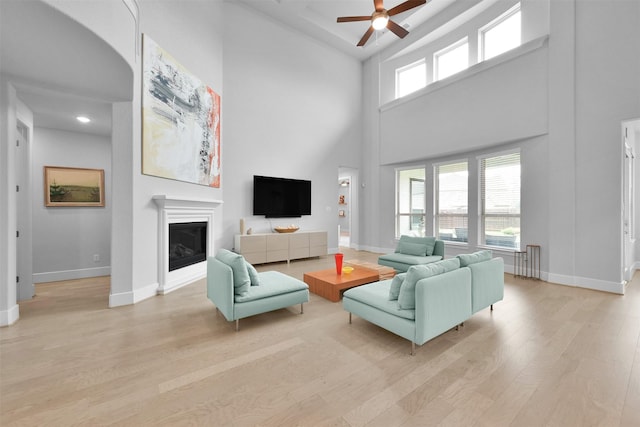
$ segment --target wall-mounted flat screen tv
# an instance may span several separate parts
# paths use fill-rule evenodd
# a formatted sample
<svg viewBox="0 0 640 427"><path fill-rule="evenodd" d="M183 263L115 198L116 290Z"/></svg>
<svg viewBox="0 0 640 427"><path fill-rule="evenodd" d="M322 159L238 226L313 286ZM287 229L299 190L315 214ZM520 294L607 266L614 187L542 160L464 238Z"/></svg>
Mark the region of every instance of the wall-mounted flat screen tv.
<svg viewBox="0 0 640 427"><path fill-rule="evenodd" d="M311 181L294 179L260 176L254 175L253 190L253 215L261 215L272 218L297 217L304 215L311 215Z"/></svg>

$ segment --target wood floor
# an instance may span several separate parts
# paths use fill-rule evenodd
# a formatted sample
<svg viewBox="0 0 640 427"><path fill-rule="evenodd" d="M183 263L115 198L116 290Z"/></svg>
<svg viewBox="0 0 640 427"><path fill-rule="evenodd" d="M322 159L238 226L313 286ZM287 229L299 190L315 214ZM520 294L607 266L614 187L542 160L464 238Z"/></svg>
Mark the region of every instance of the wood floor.
<svg viewBox="0 0 640 427"><path fill-rule="evenodd" d="M206 298L203 280L166 295L155 297L132 306L107 309L109 277L37 285L35 299L20 304L20 320L11 327L0 328L0 426L94 426L107 425L130 426L430 426L639 426L640 418L640 276L629 284L625 297L506 276L505 299L492 312L486 309L472 316L459 331L452 330L417 348L415 357L410 356L410 343L355 316L351 325L340 303L333 303L313 295L300 316L298 306L242 320L239 333L215 311L213 304ZM331 256L313 260L273 264L258 269L276 269L299 278L307 271L331 267ZM376 261L376 254L347 251L345 257Z"/></svg>

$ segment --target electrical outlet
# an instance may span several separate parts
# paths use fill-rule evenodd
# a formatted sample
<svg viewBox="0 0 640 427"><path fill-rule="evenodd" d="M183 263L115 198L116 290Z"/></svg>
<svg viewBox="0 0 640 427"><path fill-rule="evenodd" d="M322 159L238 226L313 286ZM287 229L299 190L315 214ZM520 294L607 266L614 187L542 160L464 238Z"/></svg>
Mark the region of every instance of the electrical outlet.
<svg viewBox="0 0 640 427"><path fill-rule="evenodd" d="M100 261L100 257L99 254L94 254L93 258L94 262L98 262Z"/></svg>

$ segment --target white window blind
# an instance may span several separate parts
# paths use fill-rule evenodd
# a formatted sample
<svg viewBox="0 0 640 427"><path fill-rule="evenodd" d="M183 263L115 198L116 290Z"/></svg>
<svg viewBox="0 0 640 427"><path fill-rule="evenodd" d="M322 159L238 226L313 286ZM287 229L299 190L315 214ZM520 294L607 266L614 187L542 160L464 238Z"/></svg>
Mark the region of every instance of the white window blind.
<svg viewBox="0 0 640 427"><path fill-rule="evenodd" d="M516 152L492 157L480 158L481 214L481 240L484 245L508 248L520 248L520 211L521 189L521 176L520 153Z"/></svg>
<svg viewBox="0 0 640 427"><path fill-rule="evenodd" d="M417 168L415 169L406 169L397 171L397 186L396 195L397 199L396 220L396 236L407 235L420 236L424 236L425 228L425 168Z"/></svg>
<svg viewBox="0 0 640 427"><path fill-rule="evenodd" d="M468 242L468 161L463 161L454 163L435 165L434 175L436 180L436 201L435 214L436 228L439 239L444 240L462 242Z"/></svg>

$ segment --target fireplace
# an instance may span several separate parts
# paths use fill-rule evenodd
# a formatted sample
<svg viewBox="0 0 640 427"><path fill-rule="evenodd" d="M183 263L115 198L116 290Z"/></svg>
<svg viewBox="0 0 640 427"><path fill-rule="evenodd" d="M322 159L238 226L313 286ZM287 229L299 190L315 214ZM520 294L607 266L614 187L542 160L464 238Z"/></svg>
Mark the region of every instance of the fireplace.
<svg viewBox="0 0 640 427"><path fill-rule="evenodd" d="M175 223L169 224L169 271L171 271L201 262L206 260L207 252L207 222L190 222L188 223Z"/></svg>
<svg viewBox="0 0 640 427"><path fill-rule="evenodd" d="M158 279L157 294L165 294L172 291L206 277L206 257L214 254L214 231L216 227L214 220L214 214L216 210L223 202L218 200L189 199L184 197L174 197L163 195L157 195L152 198L158 208L159 217L158 226Z"/></svg>

